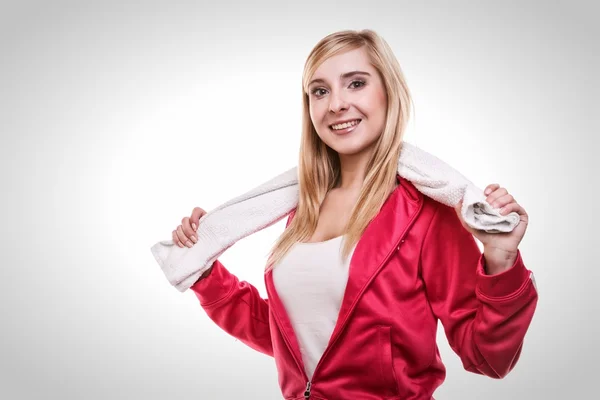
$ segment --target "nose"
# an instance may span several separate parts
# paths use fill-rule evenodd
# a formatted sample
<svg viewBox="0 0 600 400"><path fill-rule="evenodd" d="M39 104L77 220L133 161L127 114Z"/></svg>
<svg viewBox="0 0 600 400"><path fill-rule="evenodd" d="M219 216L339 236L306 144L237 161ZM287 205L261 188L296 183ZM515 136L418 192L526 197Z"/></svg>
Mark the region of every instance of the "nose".
<svg viewBox="0 0 600 400"><path fill-rule="evenodd" d="M330 96L330 103L329 108L330 112L335 113L337 113L343 110L347 110L348 106L346 101L341 94L332 93Z"/></svg>

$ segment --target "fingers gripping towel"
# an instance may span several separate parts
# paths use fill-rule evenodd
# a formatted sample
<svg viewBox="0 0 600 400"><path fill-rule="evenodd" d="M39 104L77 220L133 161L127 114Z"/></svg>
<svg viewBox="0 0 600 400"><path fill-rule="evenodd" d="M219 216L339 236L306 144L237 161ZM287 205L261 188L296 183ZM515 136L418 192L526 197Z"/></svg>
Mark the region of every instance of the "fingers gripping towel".
<svg viewBox="0 0 600 400"><path fill-rule="evenodd" d="M151 252L170 283L182 293L190 288L221 254L238 241L279 221L297 206L298 196L298 184L297 167L294 167L251 190L218 206L209 212L200 220L197 232L198 242L191 248L186 247L180 248L171 240L160 241L151 247ZM503 216L485 200L487 196L463 175L438 158L411 144L404 142L398 163L398 175L409 181L423 194L445 205L454 207L463 200L461 214L466 223L473 228L491 233L510 232L518 225L520 218L516 211Z"/></svg>

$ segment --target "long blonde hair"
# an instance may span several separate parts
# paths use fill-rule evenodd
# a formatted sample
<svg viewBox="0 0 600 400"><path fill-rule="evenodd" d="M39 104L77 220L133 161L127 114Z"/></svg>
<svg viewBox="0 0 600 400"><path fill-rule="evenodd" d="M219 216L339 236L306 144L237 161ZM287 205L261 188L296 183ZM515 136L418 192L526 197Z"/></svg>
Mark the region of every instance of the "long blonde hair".
<svg viewBox="0 0 600 400"><path fill-rule="evenodd" d="M288 226L276 241L270 253L265 271L268 271L285 256L295 242L308 240L316 230L321 204L329 190L340 181L340 164L338 154L320 139L312 123L309 112L308 84L316 69L327 59L338 54L365 46L372 64L381 76L387 95L387 106L386 121L383 132L378 139L371 157L367 165L366 175L356 203L344 231L346 235L341 255L346 259L370 222L377 214L393 188L396 180L398 164L404 133L412 107L412 100L400 66L390 47L385 40L372 30L353 31L346 30L333 33L320 40L310 53L305 63L302 81L303 111L301 140L298 169L299 199L294 217Z"/></svg>

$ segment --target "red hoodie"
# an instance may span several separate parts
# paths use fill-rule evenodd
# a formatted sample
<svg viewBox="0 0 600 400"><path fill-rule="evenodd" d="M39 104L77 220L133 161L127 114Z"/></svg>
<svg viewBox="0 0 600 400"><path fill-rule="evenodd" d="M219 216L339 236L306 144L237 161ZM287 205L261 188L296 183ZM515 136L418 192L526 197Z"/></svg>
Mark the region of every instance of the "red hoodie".
<svg viewBox="0 0 600 400"><path fill-rule="evenodd" d="M310 383L304 370L300 349L290 321L273 285L272 272L264 274L268 299L263 299L255 287L233 275L217 260L208 276L191 287L209 317L225 331L257 351L274 357L284 400L319 400L358 399L362 400L431 399L435 390L445 380L445 371L436 342L437 320L441 321L451 347L461 359L465 370L495 378L503 378L513 369L519 358L526 333L533 316L538 298L532 274L524 265L520 252L513 266L507 271L491 276L484 274L485 260L474 238L462 225L454 209L423 195L408 181L398 176L399 184L366 229L356 247L350 263L348 280L337 322L328 345L315 370ZM287 221L288 226L294 214L292 210Z"/></svg>

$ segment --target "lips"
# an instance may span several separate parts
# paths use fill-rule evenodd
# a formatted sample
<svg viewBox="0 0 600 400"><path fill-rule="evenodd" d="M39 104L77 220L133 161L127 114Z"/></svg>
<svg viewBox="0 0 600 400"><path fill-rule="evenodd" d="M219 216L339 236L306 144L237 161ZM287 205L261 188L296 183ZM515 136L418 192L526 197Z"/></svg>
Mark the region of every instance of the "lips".
<svg viewBox="0 0 600 400"><path fill-rule="evenodd" d="M362 120L358 119L360 120L350 120L347 122L340 124L334 124L329 127L331 131L332 132L336 135L340 136L349 134L355 130L360 124Z"/></svg>
<svg viewBox="0 0 600 400"><path fill-rule="evenodd" d="M335 131L342 130L358 125L361 121L361 119L348 119L350 120L340 121L336 122L330 125L329 124L329 128Z"/></svg>

